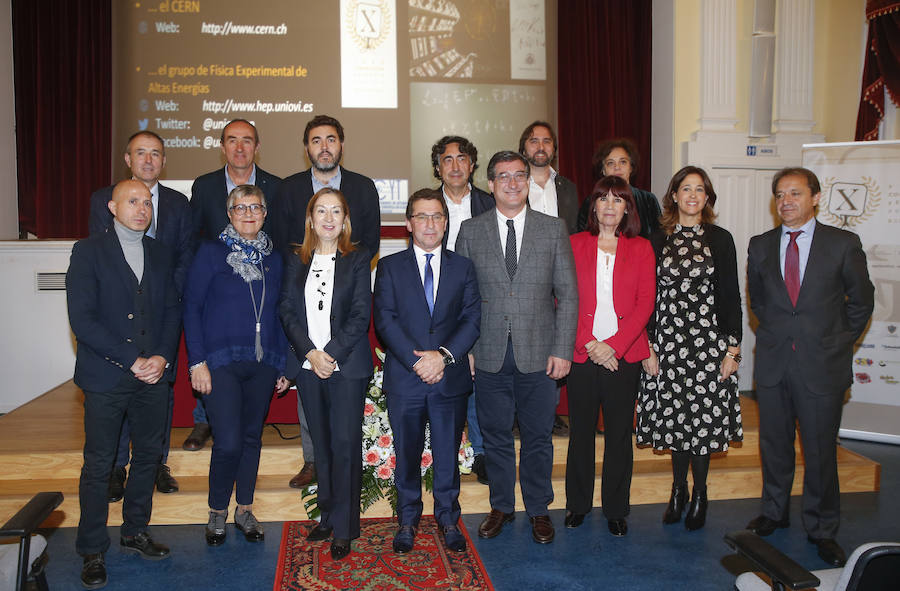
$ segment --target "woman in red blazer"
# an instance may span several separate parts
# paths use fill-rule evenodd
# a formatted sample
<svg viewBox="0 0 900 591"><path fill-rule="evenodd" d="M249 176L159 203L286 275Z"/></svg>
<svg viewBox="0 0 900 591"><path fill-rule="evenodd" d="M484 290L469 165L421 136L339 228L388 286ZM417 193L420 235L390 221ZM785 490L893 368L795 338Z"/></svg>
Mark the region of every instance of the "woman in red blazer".
<svg viewBox="0 0 900 591"><path fill-rule="evenodd" d="M566 476L566 527L578 527L592 507L595 473L595 435L599 412L603 412L605 440L601 487L601 504L612 535L626 535L633 460L632 436L634 413L642 360L649 356L646 327L655 303L655 256L649 241L638 236L641 224L632 192L627 182L615 176L605 176L597 182L592 193L587 230L571 236L578 283L579 314L572 370L568 378L570 429Z"/></svg>

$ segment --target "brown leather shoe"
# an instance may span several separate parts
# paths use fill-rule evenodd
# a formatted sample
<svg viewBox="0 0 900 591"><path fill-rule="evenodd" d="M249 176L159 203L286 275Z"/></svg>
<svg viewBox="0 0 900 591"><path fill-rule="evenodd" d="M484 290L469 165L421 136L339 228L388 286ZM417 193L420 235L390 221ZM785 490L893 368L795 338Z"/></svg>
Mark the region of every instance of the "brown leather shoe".
<svg viewBox="0 0 900 591"><path fill-rule="evenodd" d="M211 429L207 423L196 423L191 432L182 445L183 449L187 451L197 451L202 450L211 435Z"/></svg>
<svg viewBox="0 0 900 591"><path fill-rule="evenodd" d="M300 472L289 481L289 487L297 489L304 488L316 480L316 472L314 463L305 463Z"/></svg>
<svg viewBox="0 0 900 591"><path fill-rule="evenodd" d="M548 515L541 516L531 517L533 540L538 543L545 544L553 541L555 533L554 527Z"/></svg>
<svg viewBox="0 0 900 591"><path fill-rule="evenodd" d="M515 513L504 513L496 509L491 509L490 513L487 515L478 528L478 535L482 538L492 538L498 535L501 531L504 524L513 521L515 517Z"/></svg>

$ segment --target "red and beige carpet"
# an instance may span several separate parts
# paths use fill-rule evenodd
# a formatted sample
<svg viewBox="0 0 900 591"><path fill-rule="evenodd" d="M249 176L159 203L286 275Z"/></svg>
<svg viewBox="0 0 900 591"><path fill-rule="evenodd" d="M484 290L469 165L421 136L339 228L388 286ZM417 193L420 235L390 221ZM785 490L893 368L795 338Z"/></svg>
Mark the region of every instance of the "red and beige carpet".
<svg viewBox="0 0 900 591"><path fill-rule="evenodd" d="M333 561L330 556L330 541L308 542L305 535L315 522L284 522L278 565L274 583L274 591L293 591L347 589L374 591L450 589L464 591L494 590L491 582L464 526L460 523L460 528L467 540L467 552L458 554L448 551L444 545L433 517L423 517L416 537L414 549L406 555L398 555L392 552L392 540L397 527L396 519L390 518L362 519L361 536L352 542L350 555L339 561Z"/></svg>

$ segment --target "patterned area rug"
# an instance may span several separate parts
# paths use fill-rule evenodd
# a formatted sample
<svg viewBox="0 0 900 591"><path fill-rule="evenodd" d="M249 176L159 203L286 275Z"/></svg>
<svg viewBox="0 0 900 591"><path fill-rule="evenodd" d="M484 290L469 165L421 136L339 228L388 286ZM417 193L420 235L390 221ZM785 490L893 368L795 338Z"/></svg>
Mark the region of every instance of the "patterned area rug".
<svg viewBox="0 0 900 591"><path fill-rule="evenodd" d="M423 517L416 537L413 551L403 556L392 553L392 542L397 526L394 518L362 519L360 537L352 542L351 554L340 561L332 561L330 555L330 541L307 542L306 535L316 522L284 522L279 558L274 587L274 591L292 591L348 589L374 591L442 589L469 591L494 590L490 580L465 528L460 521L459 526L467 540L467 552L460 554L450 552L445 548L433 517Z"/></svg>

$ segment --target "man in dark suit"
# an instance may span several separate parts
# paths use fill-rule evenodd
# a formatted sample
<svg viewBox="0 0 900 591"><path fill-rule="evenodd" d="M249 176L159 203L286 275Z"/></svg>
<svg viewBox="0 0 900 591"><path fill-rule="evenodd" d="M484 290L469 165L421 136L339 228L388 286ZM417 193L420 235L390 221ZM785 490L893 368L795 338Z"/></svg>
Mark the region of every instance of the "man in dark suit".
<svg viewBox="0 0 900 591"><path fill-rule="evenodd" d="M341 190L348 202L352 224L352 241L360 243L376 258L380 245L380 202L374 182L369 178L340 166L344 139L344 130L338 119L325 115L317 115L307 123L303 136L303 143L311 165L309 169L295 174L283 180L275 210L279 213L273 219L273 239L277 248L289 253L293 244L302 244L306 225L306 207L312 195L325 186Z"/></svg>
<svg viewBox="0 0 900 591"><path fill-rule="evenodd" d="M772 185L776 209L783 225L751 239L748 250L748 291L752 310L758 319L755 371L760 422L760 451L763 473L762 513L746 527L764 536L789 525L789 504L795 465L794 447L795 420L799 425L805 463L802 505L802 521L810 542L817 546L818 555L831 565L842 566L846 555L835 539L839 524L839 491L836 444L845 392L852 382L851 363L854 345L866 327L874 306L874 289L867 272L866 259L858 235L816 222L815 209L820 199L820 184L814 173L804 168L786 168L775 174Z"/></svg>
<svg viewBox="0 0 900 591"><path fill-rule="evenodd" d="M340 166L345 131L338 119L325 115L317 115L308 122L304 130L303 141L311 168L285 178L280 185L276 204L273 209L271 237L286 259L292 256L292 244L300 245L303 241L306 228L306 209L311 197L322 188L329 187L340 190L348 202L352 229L351 240L355 243L360 243L373 257L377 257L380 245L380 204L377 191L371 179ZM307 485L315 475L314 464L314 449L303 443L304 467L290 482L290 487L301 488ZM295 355L288 355L285 376L295 381L301 366ZM303 431L305 419L304 411L298 395L298 413ZM307 429L301 434L302 442L312 441L306 437Z"/></svg>
<svg viewBox="0 0 900 591"><path fill-rule="evenodd" d="M411 551L423 507L421 496L421 464L426 422L430 424L431 443L434 469L434 513L448 550L462 553L466 548L465 540L457 525L460 518L458 452L466 416L466 397L473 390L466 355L479 335L481 301L472 261L441 247L447 225L447 207L440 192L422 188L410 197L406 210L407 227L412 237L410 248L382 259L378 265L375 287L375 326L387 349L384 367L384 386L393 433L396 458L395 482L398 494L398 531L393 541L393 550L400 555Z"/></svg>
<svg viewBox="0 0 900 591"><path fill-rule="evenodd" d="M150 191L140 180L127 180L116 185L108 206L115 218L113 230L77 242L73 249L66 279L68 314L77 345L74 381L84 392L84 461L79 484L80 517L75 548L84 557L81 582L88 589L103 587L107 580L104 555L111 544L106 527L108 517L107 486L123 419L129 423L133 446L131 470L125 489L120 543L123 549L153 560L169 557L169 548L154 542L148 532L153 488L161 453L160 444L166 424L167 400L180 331L181 310L173 275L172 253L163 243L144 236L154 211Z"/></svg>
<svg viewBox="0 0 900 591"><path fill-rule="evenodd" d="M174 258L174 278L177 294L181 296L186 274L193 257L194 245L191 228L191 219L188 201L183 194L158 182L166 160L163 140L156 134L150 131L139 131L131 136L127 142L124 157L126 165L130 168L133 179L142 182L151 192L153 204L153 215L146 235L163 243L172 251ZM113 216L108 206L112 198L114 185L94 191L90 200L89 231L91 236L113 231ZM126 467L129 461L129 445L130 439L129 424L125 421L122 428L114 469L111 474L109 485L109 501L114 502L120 500L124 492L124 483L127 476ZM167 465L170 443L174 392L170 390L167 425L161 441L161 459L156 478L157 489L164 494L178 491L178 484Z"/></svg>
<svg viewBox="0 0 900 591"><path fill-rule="evenodd" d="M441 181L441 191L448 210L449 219L443 242L444 247L450 250L455 250L456 239L462 222L494 208L494 200L491 195L475 187L472 181L474 172L477 168L477 148L468 139L458 136L444 136L433 145L431 155L434 176ZM467 412L468 438L474 451L473 472L481 484L488 484L484 455L483 441L477 419L474 391L468 400Z"/></svg>
<svg viewBox="0 0 900 591"><path fill-rule="evenodd" d="M566 376L570 370L576 332L578 299L574 261L567 227L563 220L536 212L527 206L529 186L529 166L523 155L508 150L493 155L486 171L497 208L463 223L456 245L458 253L473 260L482 299L481 334L473 349L477 412L483 436L492 510L479 527L479 535L487 539L499 534L504 524L514 519L516 467L512 422L517 415L521 436L519 479L527 514L531 518L533 539L539 543L550 543L556 534L547 509L553 498L551 478L553 459L552 431L557 397L556 381Z"/></svg>
<svg viewBox="0 0 900 591"><path fill-rule="evenodd" d="M255 159L259 152L260 144L258 131L252 123L244 119L234 119L223 128L220 139L222 152L226 162L224 167L198 177L192 185L190 206L192 213L193 232L198 240L217 240L219 235L229 223L226 204L229 193L237 186L244 184L254 185L260 188L266 197L269 211L272 211L281 179L267 172L255 164ZM181 446L188 451L197 451L203 448L211 435L203 397L198 397L193 411L194 427ZM269 232L272 215L268 215L262 229ZM303 442L311 438L304 435Z"/></svg>
<svg viewBox="0 0 900 591"><path fill-rule="evenodd" d="M529 162L530 169L528 205L532 210L563 219L569 234L575 234L578 214L578 200L577 187L573 182L559 174L552 166L557 154L557 137L551 125L544 121L533 121L521 134L519 142L519 152Z"/></svg>

